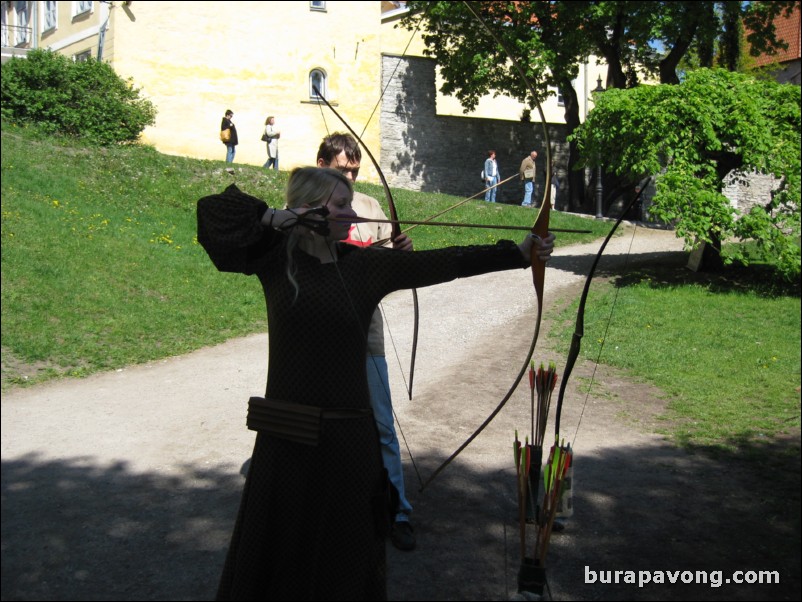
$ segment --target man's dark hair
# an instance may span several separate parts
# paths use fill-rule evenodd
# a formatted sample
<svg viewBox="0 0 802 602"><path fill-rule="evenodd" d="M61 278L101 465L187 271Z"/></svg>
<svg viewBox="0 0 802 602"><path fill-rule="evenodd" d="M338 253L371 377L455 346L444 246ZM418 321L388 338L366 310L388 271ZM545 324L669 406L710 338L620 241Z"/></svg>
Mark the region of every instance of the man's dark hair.
<svg viewBox="0 0 802 602"><path fill-rule="evenodd" d="M231 115L233 115L233 111L229 109L225 112L225 116L227 117Z"/></svg>
<svg viewBox="0 0 802 602"><path fill-rule="evenodd" d="M324 137L317 154L317 160L322 159L328 166L334 159L334 158L344 151L347 159L352 162L361 162L361 150L358 143L351 134L337 132Z"/></svg>

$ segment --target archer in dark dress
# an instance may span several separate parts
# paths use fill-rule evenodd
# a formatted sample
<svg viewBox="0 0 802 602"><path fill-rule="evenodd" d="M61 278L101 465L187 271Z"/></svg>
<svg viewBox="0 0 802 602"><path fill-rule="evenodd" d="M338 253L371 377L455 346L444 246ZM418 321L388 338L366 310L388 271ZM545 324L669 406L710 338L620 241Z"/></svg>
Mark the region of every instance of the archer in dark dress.
<svg viewBox="0 0 802 602"><path fill-rule="evenodd" d="M258 275L265 293L269 323L269 366L265 399L250 400L249 425L259 430L217 599L248 600L386 600L385 535L391 518L386 501L387 482L374 420L371 415L365 363L366 335L373 312L380 300L394 290L425 286L492 271L527 267L531 246L537 243L541 260L548 260L553 247L553 235L542 241L528 236L520 246L505 240L494 246L460 247L421 252L402 253L382 248L361 248L337 242L346 238L354 213L350 207L352 191L349 181L334 169L304 168L292 172L287 191L288 210L276 210L231 186L222 193L198 201L198 238L219 270ZM409 241L403 234L396 244L403 246Z"/></svg>

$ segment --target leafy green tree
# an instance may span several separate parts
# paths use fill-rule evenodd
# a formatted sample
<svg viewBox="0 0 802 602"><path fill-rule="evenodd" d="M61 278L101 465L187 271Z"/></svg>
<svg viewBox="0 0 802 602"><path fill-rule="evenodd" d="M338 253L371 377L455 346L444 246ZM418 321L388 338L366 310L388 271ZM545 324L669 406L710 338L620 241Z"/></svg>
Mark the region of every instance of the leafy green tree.
<svg viewBox="0 0 802 602"><path fill-rule="evenodd" d="M565 118L570 132L579 124L579 108L581 104L571 83L578 75L580 62L592 51L588 36L581 31L583 10L564 10L544 2L472 2L472 6L516 57L534 91L530 90L511 63L503 48L494 41L462 2L408 2L411 12L405 21L406 26L413 28L420 26L422 38L426 46L425 54L435 58L444 81L441 91L458 99L467 112L475 108L480 98L486 94L505 94L527 104L532 109L554 91L549 88L558 88L563 95L565 106ZM579 158L573 147L569 153L569 189L574 197L574 206L579 204L584 183L581 174L570 168Z"/></svg>
<svg viewBox="0 0 802 602"><path fill-rule="evenodd" d="M740 22L745 23L753 52L773 52L784 45L776 39L772 18L783 11L789 12L796 3L792 1L758 2L679 0L659 2L650 1L557 1L508 2L492 0L470 3L518 59L541 101L557 87L565 100L565 120L570 134L578 126L580 101L572 85L581 64L591 56L601 57L608 66L607 88L631 88L640 84L643 73L658 77L662 83L679 84L678 66L691 50L703 66L712 66L715 56L730 66L742 40ZM463 2L435 2L409 1L408 5L412 12L403 23L410 27L421 25L427 55L435 58L444 81L441 92L457 97L467 111L473 109L482 95L489 93L508 95L534 107L534 99L501 48L489 37ZM576 148L572 146L569 159L571 206L576 210L591 199L585 197L582 175L573 169L580 163ZM659 44L663 52L654 50Z"/></svg>
<svg viewBox="0 0 802 602"><path fill-rule="evenodd" d="M690 246L702 240L715 252L707 258L707 267L715 267L716 261L748 263L743 245L735 245L727 256L721 255L721 242L732 239L754 241L765 259L772 261L789 278L798 278L800 273L800 138L802 131L799 87L756 78L720 69L699 69L688 74L680 85L643 86L627 90L610 90L600 95L595 108L573 135L584 157L603 157L603 167L634 183L648 175L657 174L657 190L650 212L658 218L675 224L677 233ZM781 178L781 185L764 207L754 207L747 215L736 210L722 193L724 177L733 169L755 170Z"/></svg>
<svg viewBox="0 0 802 602"><path fill-rule="evenodd" d="M0 108L4 120L20 123L38 123L44 131L74 136L101 145L137 141L144 128L155 123L156 109L150 101L140 97L140 90L116 74L108 64L92 59L76 63L65 56L49 50L34 50L24 59L13 59L2 65L1 101Z"/></svg>

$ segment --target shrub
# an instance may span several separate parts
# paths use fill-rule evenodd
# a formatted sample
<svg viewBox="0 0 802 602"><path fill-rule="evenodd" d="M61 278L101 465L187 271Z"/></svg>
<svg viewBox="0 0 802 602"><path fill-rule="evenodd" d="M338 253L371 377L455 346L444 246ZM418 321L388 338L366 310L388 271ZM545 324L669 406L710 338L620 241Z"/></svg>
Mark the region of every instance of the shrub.
<svg viewBox="0 0 802 602"><path fill-rule="evenodd" d="M156 109L150 101L140 97L140 90L134 87L131 81L122 79L108 64L92 59L76 63L65 56L49 50L37 50L30 51L26 59L12 59L2 66L1 109L3 119L18 123L38 123L45 131L82 138L92 143L103 145L137 141L143 129L155 122Z"/></svg>

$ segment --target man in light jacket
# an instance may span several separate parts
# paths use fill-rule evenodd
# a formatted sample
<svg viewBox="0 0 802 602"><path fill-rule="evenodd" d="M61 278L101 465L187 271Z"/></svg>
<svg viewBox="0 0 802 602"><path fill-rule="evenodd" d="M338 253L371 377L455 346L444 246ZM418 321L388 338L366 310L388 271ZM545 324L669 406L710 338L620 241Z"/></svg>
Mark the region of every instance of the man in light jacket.
<svg viewBox="0 0 802 602"><path fill-rule="evenodd" d="M533 150L522 162L519 170L520 180L524 182L524 198L522 204L525 207L532 207L532 196L534 188L534 184L536 171L536 164L537 152Z"/></svg>

